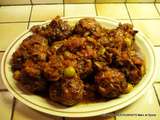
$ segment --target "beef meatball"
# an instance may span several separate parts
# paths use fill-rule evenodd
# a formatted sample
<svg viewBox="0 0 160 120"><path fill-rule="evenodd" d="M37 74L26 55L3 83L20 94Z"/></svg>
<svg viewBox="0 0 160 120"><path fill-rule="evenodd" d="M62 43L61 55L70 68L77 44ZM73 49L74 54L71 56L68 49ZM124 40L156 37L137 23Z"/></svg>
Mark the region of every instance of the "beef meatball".
<svg viewBox="0 0 160 120"><path fill-rule="evenodd" d="M33 34L33 35L30 36L24 40L23 41L20 46L14 53L12 57L11 63L12 65L12 69L15 70L19 69L21 68L23 63L28 59L31 59L35 61L45 61L47 56L48 46L47 40L43 37L42 36Z"/></svg>
<svg viewBox="0 0 160 120"><path fill-rule="evenodd" d="M32 32L38 34L39 34L47 38L49 42L50 43L54 43L52 42L62 40L66 38L72 34L72 27L66 22L68 21L64 21L58 16L56 17L51 21L49 25L44 26L40 27L42 26L33 26L31 29Z"/></svg>
<svg viewBox="0 0 160 120"><path fill-rule="evenodd" d="M101 71L96 74L95 79L96 82L98 87L98 91L103 97L112 98L118 97L127 87L127 83L125 77L125 75L117 69L113 68L112 69L110 68L105 68L105 69Z"/></svg>
<svg viewBox="0 0 160 120"><path fill-rule="evenodd" d="M45 63L44 63L43 67L44 66L43 70L43 74L46 79L50 81L56 81L60 79L63 74L63 68L62 61L60 57L61 56L53 55L49 58L49 61Z"/></svg>
<svg viewBox="0 0 160 120"><path fill-rule="evenodd" d="M144 74L145 69L144 62L140 57L135 54L136 55L131 55L131 53L129 52L123 52L122 51L121 56L117 57L118 58L116 62L117 63L120 65L121 65L121 70L124 74L125 72L126 79L127 77L127 82L132 83L130 84L136 85L142 78L142 77Z"/></svg>
<svg viewBox="0 0 160 120"><path fill-rule="evenodd" d="M92 35L96 35L94 36L99 37L105 35L104 29L97 23L95 19L91 18L86 18L79 20L79 21L76 25L74 31L75 33L80 34L85 36Z"/></svg>
<svg viewBox="0 0 160 120"><path fill-rule="evenodd" d="M140 66L142 67L133 67L129 69L131 70L128 70L128 82L129 82L134 85L138 84L140 80L141 80L144 73L144 66Z"/></svg>
<svg viewBox="0 0 160 120"><path fill-rule="evenodd" d="M39 64L35 63L30 59L28 60L26 60L26 62L22 64L22 68L19 70L14 71L13 75L14 79L18 81L19 85L19 87L24 89L25 90L32 92L37 92L44 91L46 88L48 83L42 78L41 74L42 70L40 65L39 67Z"/></svg>
<svg viewBox="0 0 160 120"><path fill-rule="evenodd" d="M47 82L43 79L34 78L30 77L23 76L18 82L20 88L24 89L26 91L33 92L31 93L37 92L41 92L46 90L47 88Z"/></svg>
<svg viewBox="0 0 160 120"><path fill-rule="evenodd" d="M41 67L37 64L35 63L31 60L26 60L26 61L23 65L23 69L20 70L24 73L22 74L26 74L24 75L28 76L36 78L39 78L41 73Z"/></svg>
<svg viewBox="0 0 160 120"><path fill-rule="evenodd" d="M76 36L69 37L67 41L65 42L63 47L67 49L68 50L72 51L76 51L83 47L84 46L85 38L75 35Z"/></svg>
<svg viewBox="0 0 160 120"><path fill-rule="evenodd" d="M47 81L40 77L41 76L37 77L32 77L27 74L25 74L27 73L23 71L25 70L21 71L17 70L13 72L13 76L15 80L16 80L18 85L19 85L18 87L23 90L29 92L27 91L32 92L41 92L46 90L47 89L47 85L48 85Z"/></svg>
<svg viewBox="0 0 160 120"><path fill-rule="evenodd" d="M69 106L74 105L78 103L82 100L83 96L84 86L82 80L77 76L70 78L65 78L60 81L55 82L54 81L50 87L49 93L51 100L58 102L64 105Z"/></svg>
<svg viewBox="0 0 160 120"><path fill-rule="evenodd" d="M130 42L132 43L135 38L135 36L138 31L137 31L133 29L133 25L129 24L125 23L127 24L119 24L118 28L117 26L117 31L120 32L120 30L122 34L123 32L123 34L126 38L132 40ZM127 42L126 40L125 42ZM129 43L128 45L130 45Z"/></svg>

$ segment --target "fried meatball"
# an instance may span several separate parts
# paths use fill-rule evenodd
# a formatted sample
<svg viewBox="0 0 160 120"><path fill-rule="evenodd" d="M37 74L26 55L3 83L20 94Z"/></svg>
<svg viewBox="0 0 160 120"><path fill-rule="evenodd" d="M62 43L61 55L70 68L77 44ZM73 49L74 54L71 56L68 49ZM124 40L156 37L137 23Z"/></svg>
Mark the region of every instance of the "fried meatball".
<svg viewBox="0 0 160 120"><path fill-rule="evenodd" d="M98 91L103 97L112 98L118 97L119 95L123 93L123 92L127 87L127 83L125 77L125 75L117 69L114 68L110 69L112 68L108 68L104 69L104 70L97 73L95 77L95 81L96 81L98 87Z"/></svg>
<svg viewBox="0 0 160 120"><path fill-rule="evenodd" d="M37 92L41 92L46 90L47 88L47 84L48 84L44 79L40 79L36 78L28 77L24 75L22 78L21 76L21 78L18 82L20 86L20 88L24 89L26 91L33 92L31 93Z"/></svg>
<svg viewBox="0 0 160 120"><path fill-rule="evenodd" d="M58 16L56 17L51 21L49 25L44 26L40 27L42 26L33 26L31 29L32 32L38 34L39 34L47 38L49 42L50 43L54 43L52 42L62 40L68 37L72 34L72 27L66 22L68 21L64 21Z"/></svg>
<svg viewBox="0 0 160 120"><path fill-rule="evenodd" d="M95 19L91 18L86 18L79 20L79 21L76 25L74 31L75 33L80 34L85 36L92 35L96 36L97 37L103 36L105 33L101 26L97 23Z"/></svg>
<svg viewBox="0 0 160 120"><path fill-rule="evenodd" d="M15 70L20 69L22 67L22 63L24 63L27 59L31 59L35 61L45 61L47 56L48 45L47 40L43 37L42 36L33 34L33 35L30 36L24 40L23 41L20 46L14 53L12 57L11 64L12 64L12 68Z"/></svg>
<svg viewBox="0 0 160 120"><path fill-rule="evenodd" d="M17 79L17 84L19 88L23 90L28 92L28 91L33 93L36 92L41 92L46 90L48 85L47 81L40 77L41 76L37 77L33 77L29 76L23 71L16 70L18 71L14 71L13 76L16 81Z"/></svg>
<svg viewBox="0 0 160 120"><path fill-rule="evenodd" d="M139 31L137 31L133 29L133 25L129 24L125 23L127 24L119 24L119 27L118 25L117 30L121 30L123 33L123 34L125 37L130 39L133 40L135 39L135 34Z"/></svg>
<svg viewBox="0 0 160 120"><path fill-rule="evenodd" d="M136 55L133 55L132 57L131 53L127 52L122 52L121 56L119 56L116 62L117 63L120 65L121 65L121 70L124 74L125 72L126 79L127 77L127 82L128 82L135 85L141 80L143 75L144 75L144 68L145 70L144 62L141 58Z"/></svg>
<svg viewBox="0 0 160 120"><path fill-rule="evenodd" d="M129 76L129 82L135 85L140 81L142 77L142 73L140 69L136 68L134 68L130 70L129 73L128 78Z"/></svg>
<svg viewBox="0 0 160 120"><path fill-rule="evenodd" d="M65 42L63 47L67 49L68 50L72 51L79 50L81 47L82 49L85 41L85 38L75 35L76 36L69 37L67 41Z"/></svg>
<svg viewBox="0 0 160 120"><path fill-rule="evenodd" d="M63 68L62 61L60 57L61 56L54 55L52 56L51 56L48 62L44 63L43 73L46 79L48 79L50 81L56 81L60 79L63 74Z"/></svg>
<svg viewBox="0 0 160 120"><path fill-rule="evenodd" d="M71 106L76 104L80 102L82 100L83 96L84 86L82 80L77 76L70 78L65 78L60 81L55 82L54 81L50 87L49 93L51 100L52 100L67 106Z"/></svg>
<svg viewBox="0 0 160 120"><path fill-rule="evenodd" d="M41 67L37 64L35 63L31 60L26 60L26 61L23 65L23 69L20 70L23 71L24 74L26 74L26 76L34 77L35 78L39 78L41 73Z"/></svg>
<svg viewBox="0 0 160 120"><path fill-rule="evenodd" d="M129 24L119 24L119 26L117 28L106 31L108 32L107 34L109 38L108 46L112 48L116 48L117 50L122 51L127 50L132 48L134 42L135 36L135 34L138 32L134 30L133 31L133 26Z"/></svg>
<svg viewBox="0 0 160 120"><path fill-rule="evenodd" d="M41 75L41 70L42 72L41 66L40 66L32 61L33 60L29 59L27 61L22 64L22 68L19 70L14 71L13 75L14 79L18 81L20 88L21 88L28 91L33 92L38 92L46 90L46 87L48 83L43 79Z"/></svg>
<svg viewBox="0 0 160 120"><path fill-rule="evenodd" d="M145 73L145 68L144 61L139 57L135 55L136 56L132 56L131 61L132 59L133 65L130 67L126 68L127 70L127 75L126 75L128 79L128 83L129 82L134 85L138 84L139 82L142 78Z"/></svg>

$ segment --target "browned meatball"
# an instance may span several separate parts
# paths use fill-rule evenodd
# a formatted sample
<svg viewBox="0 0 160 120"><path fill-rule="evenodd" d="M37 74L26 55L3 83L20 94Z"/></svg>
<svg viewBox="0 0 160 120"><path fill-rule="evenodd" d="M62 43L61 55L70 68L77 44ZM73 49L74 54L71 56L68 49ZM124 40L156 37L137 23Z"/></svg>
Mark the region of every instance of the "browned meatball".
<svg viewBox="0 0 160 120"><path fill-rule="evenodd" d="M133 25L129 24L125 23L127 24L119 24L118 28L117 26L117 31L122 31L121 34L123 31L123 34L125 37L130 39L133 40L135 39L135 34L139 31L133 30Z"/></svg>
<svg viewBox="0 0 160 120"><path fill-rule="evenodd" d="M46 80L45 80L39 76L38 78L38 76L34 76L32 77L27 74L26 71L23 70L23 71L16 70L13 74L14 79L17 80L17 84L20 89L31 92L41 92L46 90L47 88L47 84L48 84ZM29 74L31 74L30 72Z"/></svg>
<svg viewBox="0 0 160 120"><path fill-rule="evenodd" d="M39 26L33 26L31 29L32 32L38 34L39 34L46 37L48 39L49 43L53 43L51 42L62 40L68 37L72 34L72 27L66 22L68 21L64 21L58 16L54 18L49 25L44 26L46 27L42 26L43 27Z"/></svg>
<svg viewBox="0 0 160 120"><path fill-rule="evenodd" d="M127 87L127 83L125 77L125 75L117 69L114 68L110 69L112 68L107 68L103 70L96 74L95 79L96 82L98 86L98 91L103 97L112 98L118 97L120 94L124 92L124 91Z"/></svg>
<svg viewBox="0 0 160 120"><path fill-rule="evenodd" d="M83 96L84 86L82 80L77 76L70 78L65 78L62 80L57 82L53 82L51 86L50 87L49 93L50 95L51 100L55 101L64 105L65 105L69 106L74 105L78 103L82 100Z"/></svg>
<svg viewBox="0 0 160 120"><path fill-rule="evenodd" d="M71 51L79 50L81 47L82 49L85 41L85 38L75 35L76 36L69 37L67 41L65 42L63 47Z"/></svg>
<svg viewBox="0 0 160 120"><path fill-rule="evenodd" d="M127 80L127 82L131 83L135 85L140 81L144 73L145 66L144 65L144 61L139 57L135 54L136 55L131 55L131 53L127 51L123 51L121 54L121 56L118 56L115 62L121 66L121 70L125 73Z"/></svg>
<svg viewBox="0 0 160 120"><path fill-rule="evenodd" d="M34 34L24 40L20 46L20 48L23 48L21 49L26 51L23 53L27 52L28 56L34 60L41 60L45 61L46 59L48 47L48 43L46 39L43 37L39 35L34 35Z"/></svg>
<svg viewBox="0 0 160 120"><path fill-rule="evenodd" d="M23 65L22 63L22 67L21 70L18 70L14 71L13 75L14 79L16 79L18 82L20 86L20 88L24 88L22 89L32 92L39 92L45 90L47 86L47 82L41 77L41 71L42 71L41 67L37 64L35 63L30 59L31 60L26 60L26 61Z"/></svg>
<svg viewBox="0 0 160 120"><path fill-rule="evenodd" d="M26 74L26 76L34 77L35 78L39 78L41 73L41 67L37 64L36 64L31 60L26 60L26 61L23 65L23 69L20 70L23 71L24 74Z"/></svg>
<svg viewBox="0 0 160 120"><path fill-rule="evenodd" d="M41 92L46 90L47 88L47 84L48 84L45 80L41 79L35 78L24 76L18 81L18 82L20 86L20 88L21 88L30 92Z"/></svg>
<svg viewBox="0 0 160 120"><path fill-rule="evenodd" d="M60 57L61 56L54 55L50 57L49 62L44 63L43 73L46 79L48 79L50 81L56 81L60 79L62 77L63 73L63 68L62 61Z"/></svg>
<svg viewBox="0 0 160 120"><path fill-rule="evenodd" d="M134 65L132 67L128 68L128 78L129 82L135 85L141 80L145 72L145 70L144 61L139 57L135 55L134 57L133 55L131 59Z"/></svg>
<svg viewBox="0 0 160 120"><path fill-rule="evenodd" d="M135 68L129 70L129 76L128 74L129 80L129 82L135 85L141 80L142 76L142 74L141 69Z"/></svg>
<svg viewBox="0 0 160 120"><path fill-rule="evenodd" d="M12 57L11 64L12 64L12 68L15 70L20 69L22 67L22 63L24 63L27 59L31 59L35 61L45 61L47 56L48 45L47 40L43 37L39 35L32 35L30 36L24 40L23 41L20 46L14 53Z"/></svg>
<svg viewBox="0 0 160 120"><path fill-rule="evenodd" d="M76 32L74 33L80 34L85 36L92 35L96 36L97 37L103 36L105 33L101 26L97 23L95 19L91 18L86 18L79 20L79 21L76 25L74 31Z"/></svg>

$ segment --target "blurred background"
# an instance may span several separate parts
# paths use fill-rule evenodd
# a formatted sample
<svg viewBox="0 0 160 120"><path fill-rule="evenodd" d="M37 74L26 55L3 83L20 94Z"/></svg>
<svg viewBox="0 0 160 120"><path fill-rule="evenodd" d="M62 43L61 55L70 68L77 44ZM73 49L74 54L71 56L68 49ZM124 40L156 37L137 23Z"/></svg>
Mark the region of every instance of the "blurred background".
<svg viewBox="0 0 160 120"><path fill-rule="evenodd" d="M160 0L0 0L0 4L3 5L23 4L45 4L60 3L87 3L85 4L90 3L96 3L94 2L99 3L114 3L118 2L116 3L120 2L118 3L125 2L130 2L128 3L133 2L138 2L143 3L143 2L147 3L156 2L160 2Z"/></svg>

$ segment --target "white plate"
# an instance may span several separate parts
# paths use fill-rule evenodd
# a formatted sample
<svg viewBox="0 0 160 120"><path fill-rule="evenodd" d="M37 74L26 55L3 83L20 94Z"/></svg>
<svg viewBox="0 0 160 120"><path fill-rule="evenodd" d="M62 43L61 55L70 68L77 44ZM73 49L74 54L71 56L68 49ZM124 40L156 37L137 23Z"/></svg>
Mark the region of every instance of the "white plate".
<svg viewBox="0 0 160 120"><path fill-rule="evenodd" d="M138 85L136 85L134 89L128 94L122 95L118 98L109 101L103 102L84 104L80 104L70 107L65 107L55 103L51 104L47 102L47 100L39 96L35 95L27 95L22 92L16 85L15 82L17 82L13 79L12 74L10 62L13 52L14 52L23 40L25 38L30 35L32 34L27 30L26 32L25 32L12 42L11 44L6 51L3 57L1 65L1 73L3 81L10 92L20 101L30 107L39 111L53 115L59 116L70 117L85 117L94 116L98 115L112 112L127 106L137 100L151 84L154 78L153 79L155 72L156 74L156 69L157 63L155 57L156 57L154 52L153 47L149 40L140 32L136 35L136 42L137 44L140 48L145 57L146 73L143 78ZM110 27L114 27L118 26L119 22L109 18L99 17L95 17L96 20L103 26ZM63 19L67 20L71 24L73 24L83 17L64 17ZM45 22L44 25L48 23L49 22Z"/></svg>

